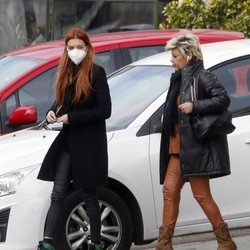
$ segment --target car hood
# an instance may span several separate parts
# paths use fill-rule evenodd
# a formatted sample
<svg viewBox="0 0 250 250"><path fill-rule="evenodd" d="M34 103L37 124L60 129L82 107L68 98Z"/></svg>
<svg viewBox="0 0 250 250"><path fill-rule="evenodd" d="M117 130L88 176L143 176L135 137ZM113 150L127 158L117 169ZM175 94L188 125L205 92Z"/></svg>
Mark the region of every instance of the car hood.
<svg viewBox="0 0 250 250"><path fill-rule="evenodd" d="M0 153L1 157L0 164L0 174L16 170L17 169L34 165L41 163L45 155L51 144L59 132L59 131L40 129L41 130L27 129L5 135L0 137ZM108 132L107 136L109 142L113 136L113 132Z"/></svg>

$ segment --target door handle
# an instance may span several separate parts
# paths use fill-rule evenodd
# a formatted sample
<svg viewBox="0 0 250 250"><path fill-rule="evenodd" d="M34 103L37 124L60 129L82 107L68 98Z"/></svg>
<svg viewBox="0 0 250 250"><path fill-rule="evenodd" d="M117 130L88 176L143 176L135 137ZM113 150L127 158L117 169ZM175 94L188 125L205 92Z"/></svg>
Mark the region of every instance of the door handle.
<svg viewBox="0 0 250 250"><path fill-rule="evenodd" d="M245 144L250 144L250 138L246 138L248 139L245 139Z"/></svg>

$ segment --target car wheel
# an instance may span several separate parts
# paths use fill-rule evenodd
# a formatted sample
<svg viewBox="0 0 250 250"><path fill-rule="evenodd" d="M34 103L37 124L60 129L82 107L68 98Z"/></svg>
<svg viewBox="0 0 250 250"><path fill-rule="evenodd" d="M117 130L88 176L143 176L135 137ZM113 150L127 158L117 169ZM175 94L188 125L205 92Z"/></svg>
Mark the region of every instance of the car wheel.
<svg viewBox="0 0 250 250"><path fill-rule="evenodd" d="M131 217L128 207L122 198L114 192L106 188L98 190L98 197L101 214L101 241L104 249L111 250L121 250L130 249L132 239L133 229ZM88 246L91 241L91 236L89 220L86 211L86 205L78 191L78 193L73 194L68 197L63 208L61 224L57 232L57 236L55 240L57 249L83 250L88 249Z"/></svg>

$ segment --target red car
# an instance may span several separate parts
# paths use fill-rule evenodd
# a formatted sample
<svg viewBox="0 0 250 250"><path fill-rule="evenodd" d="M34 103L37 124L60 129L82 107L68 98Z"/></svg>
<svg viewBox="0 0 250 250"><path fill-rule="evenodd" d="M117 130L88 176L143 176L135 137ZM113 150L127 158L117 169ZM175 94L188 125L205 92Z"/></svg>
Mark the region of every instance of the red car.
<svg viewBox="0 0 250 250"><path fill-rule="evenodd" d="M8 53L0 58L0 134L3 134L22 129L36 124L43 120L45 113L53 101L54 95L53 85L59 62L64 46L63 40L59 40L32 46ZM206 43L218 41L241 39L246 38L242 32L201 29L197 30L149 30L109 33L90 35L96 53L94 61L103 66L108 74L132 62L157 53L163 52L167 40L185 32L191 32L195 34L199 37L201 43Z"/></svg>

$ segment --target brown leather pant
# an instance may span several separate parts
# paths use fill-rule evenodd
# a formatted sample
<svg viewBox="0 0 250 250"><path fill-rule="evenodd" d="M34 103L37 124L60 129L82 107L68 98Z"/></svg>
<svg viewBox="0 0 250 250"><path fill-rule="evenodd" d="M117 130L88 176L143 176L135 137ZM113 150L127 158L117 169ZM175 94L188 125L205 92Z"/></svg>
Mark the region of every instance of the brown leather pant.
<svg viewBox="0 0 250 250"><path fill-rule="evenodd" d="M163 213L163 227L170 228L174 228L176 223L179 211L180 196L181 190L186 180L180 175L180 161L178 155L172 155L170 159L164 183L163 188L163 196L164 200ZM188 179L191 186L192 192L194 197L197 201L203 210L212 225L215 227L224 222L218 207L214 201L211 194L209 182L209 177L205 176L197 176L195 177L189 177Z"/></svg>

